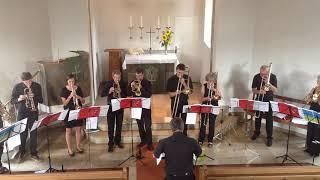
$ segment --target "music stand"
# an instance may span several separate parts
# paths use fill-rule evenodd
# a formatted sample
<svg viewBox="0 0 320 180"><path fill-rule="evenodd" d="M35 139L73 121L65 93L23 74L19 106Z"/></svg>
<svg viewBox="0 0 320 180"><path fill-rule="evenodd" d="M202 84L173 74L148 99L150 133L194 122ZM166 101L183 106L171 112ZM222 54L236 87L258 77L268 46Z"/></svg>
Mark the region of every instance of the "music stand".
<svg viewBox="0 0 320 180"><path fill-rule="evenodd" d="M51 157L50 145L49 134L49 126L48 124L44 124L44 125L46 128L46 135L47 143L48 159L48 166L49 166L47 170L44 172L49 173L50 173L58 171L58 170L53 168L52 166Z"/></svg>
<svg viewBox="0 0 320 180"><path fill-rule="evenodd" d="M225 140L228 144L230 146L232 145L230 141L227 139L223 137L225 137L224 135L224 131L229 128L233 128L232 129L235 133L237 136L238 134L234 128L231 124L231 120L223 129L224 115L224 109L222 106L221 110L222 116L221 114L220 125L220 130L214 137L214 139L217 139L221 141Z"/></svg>
<svg viewBox="0 0 320 180"><path fill-rule="evenodd" d="M276 159L281 158L283 158L283 160L281 164L283 165L285 162L289 160L294 162L301 166L302 166L302 165L288 154L289 146L290 136L291 130L291 126L292 120L294 116L293 115L292 110L290 106L288 106L288 110L289 114L287 114L289 117L288 134L286 148L286 153L284 155L278 156L277 155Z"/></svg>
<svg viewBox="0 0 320 180"><path fill-rule="evenodd" d="M144 164L141 159L145 158L143 157L141 152L141 148L138 149L138 155L136 154L134 154L133 136L133 120L135 119L131 118L130 118L131 114L130 112L129 114L129 118L127 119L130 119L130 125L131 137L131 148L130 153L131 153L126 159L121 162L118 166L120 166L132 158L135 158L135 162L136 161L138 160L143 166ZM132 99L130 102L130 106L129 111L131 110L132 106Z"/></svg>

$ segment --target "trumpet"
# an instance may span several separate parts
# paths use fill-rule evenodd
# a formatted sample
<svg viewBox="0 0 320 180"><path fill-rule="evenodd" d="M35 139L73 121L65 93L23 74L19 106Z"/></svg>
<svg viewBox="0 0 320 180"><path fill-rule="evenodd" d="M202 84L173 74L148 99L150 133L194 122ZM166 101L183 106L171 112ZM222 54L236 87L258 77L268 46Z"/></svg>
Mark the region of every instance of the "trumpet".
<svg viewBox="0 0 320 180"><path fill-rule="evenodd" d="M24 95L26 96L25 105L26 107L32 111L37 111L37 107L36 109L35 104L33 97L34 95L31 88L29 87L28 87L24 89Z"/></svg>
<svg viewBox="0 0 320 180"><path fill-rule="evenodd" d="M141 96L142 93L141 92L142 84L141 86L141 81L139 80L135 80L133 81L134 85L130 88L132 88L132 92L135 93L136 96Z"/></svg>
<svg viewBox="0 0 320 180"><path fill-rule="evenodd" d="M0 116L2 116L4 120L10 121L10 122L15 120L15 116L6 109L6 105L11 101L6 102L8 103L3 104L0 99Z"/></svg>
<svg viewBox="0 0 320 180"><path fill-rule="evenodd" d="M76 90L76 88L72 88L73 98L73 102L75 106L75 109L80 109L81 107L79 103L79 101L77 97Z"/></svg>
<svg viewBox="0 0 320 180"><path fill-rule="evenodd" d="M172 117L176 117L179 104L180 97L180 92L182 93L186 95L192 94L192 89L190 87L190 79L189 77L190 71L189 67L187 70L187 87L182 90L183 83L182 85L181 81L185 81L186 80L182 77L184 76L180 77L179 78L179 79L177 87L176 92L179 92L179 93L176 93L174 101L173 108Z"/></svg>
<svg viewBox="0 0 320 180"><path fill-rule="evenodd" d="M118 98L122 97L121 96L121 90L120 85L118 81L117 81L113 83L113 87L114 89L113 93L113 97Z"/></svg>

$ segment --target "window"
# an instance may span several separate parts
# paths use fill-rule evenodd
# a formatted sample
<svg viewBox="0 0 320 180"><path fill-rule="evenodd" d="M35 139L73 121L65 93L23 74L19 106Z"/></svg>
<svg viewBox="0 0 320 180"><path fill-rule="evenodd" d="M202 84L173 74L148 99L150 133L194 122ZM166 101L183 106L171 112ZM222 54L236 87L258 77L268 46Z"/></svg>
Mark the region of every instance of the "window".
<svg viewBox="0 0 320 180"><path fill-rule="evenodd" d="M210 48L211 48L212 26L212 18L213 4L213 0L205 0L205 8L204 25L204 41L207 47Z"/></svg>

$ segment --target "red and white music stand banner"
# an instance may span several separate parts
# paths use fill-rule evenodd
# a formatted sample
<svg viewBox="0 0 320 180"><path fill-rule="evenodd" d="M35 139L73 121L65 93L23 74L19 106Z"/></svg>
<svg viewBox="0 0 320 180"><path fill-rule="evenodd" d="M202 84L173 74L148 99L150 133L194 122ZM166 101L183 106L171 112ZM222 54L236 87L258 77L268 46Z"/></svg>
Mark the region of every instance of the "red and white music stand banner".
<svg viewBox="0 0 320 180"><path fill-rule="evenodd" d="M218 115L220 111L220 107L218 106L208 105L198 104L194 104L192 105L184 105L183 108L183 113L187 113L186 122L186 124L194 124L196 123L197 115L198 113L203 114L201 113L209 114L213 114Z"/></svg>
<svg viewBox="0 0 320 180"><path fill-rule="evenodd" d="M112 112L122 109L131 108L131 118L134 119L141 119L142 111L142 109L150 109L151 107L151 99L149 98L139 98L136 97L132 98L126 98L112 99L111 102Z"/></svg>
<svg viewBox="0 0 320 180"><path fill-rule="evenodd" d="M265 112L269 111L269 102L265 102L253 100L244 99L232 98L230 100L230 107L233 108L240 108L248 110L252 110Z"/></svg>

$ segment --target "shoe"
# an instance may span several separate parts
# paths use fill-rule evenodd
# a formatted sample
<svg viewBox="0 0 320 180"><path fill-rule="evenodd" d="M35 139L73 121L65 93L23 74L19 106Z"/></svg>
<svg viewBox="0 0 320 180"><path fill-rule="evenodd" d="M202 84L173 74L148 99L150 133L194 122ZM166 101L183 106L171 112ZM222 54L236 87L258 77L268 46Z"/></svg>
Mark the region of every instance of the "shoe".
<svg viewBox="0 0 320 180"><path fill-rule="evenodd" d="M115 144L119 147L117 148L123 149L124 147L122 143L118 143L120 144Z"/></svg>
<svg viewBox="0 0 320 180"><path fill-rule="evenodd" d="M208 147L211 148L213 147L213 143L212 142L208 142Z"/></svg>
<svg viewBox="0 0 320 180"><path fill-rule="evenodd" d="M72 151L70 152L68 149L68 154L71 158L72 157L76 154Z"/></svg>
<svg viewBox="0 0 320 180"><path fill-rule="evenodd" d="M203 142L202 141L198 141L198 143L201 147L203 144Z"/></svg>
<svg viewBox="0 0 320 180"><path fill-rule="evenodd" d="M153 145L151 144L147 146L147 148L149 151L153 151L154 149Z"/></svg>
<svg viewBox="0 0 320 180"><path fill-rule="evenodd" d="M36 153L35 155L31 155L31 159L35 161L40 161L41 159Z"/></svg>
<svg viewBox="0 0 320 180"><path fill-rule="evenodd" d="M267 141L266 145L269 147L273 146L272 145L272 139L267 139Z"/></svg>
<svg viewBox="0 0 320 180"><path fill-rule="evenodd" d="M253 137L252 135L251 140L256 140L259 135L260 134L255 134L257 133L253 134Z"/></svg>
<svg viewBox="0 0 320 180"><path fill-rule="evenodd" d="M0 169L0 174L4 174L10 171L5 167L1 166Z"/></svg>
<svg viewBox="0 0 320 180"><path fill-rule="evenodd" d="M108 152L113 152L114 150L114 146L113 145L109 145L108 148Z"/></svg>
<svg viewBox="0 0 320 180"><path fill-rule="evenodd" d="M138 148L142 148L146 143L144 142L140 142L137 146Z"/></svg>
<svg viewBox="0 0 320 180"><path fill-rule="evenodd" d="M76 152L81 154L85 152L84 151L82 148L77 148Z"/></svg>
<svg viewBox="0 0 320 180"><path fill-rule="evenodd" d="M20 154L18 156L18 162L20 163L24 161L25 153L23 150L21 153L20 151Z"/></svg>

